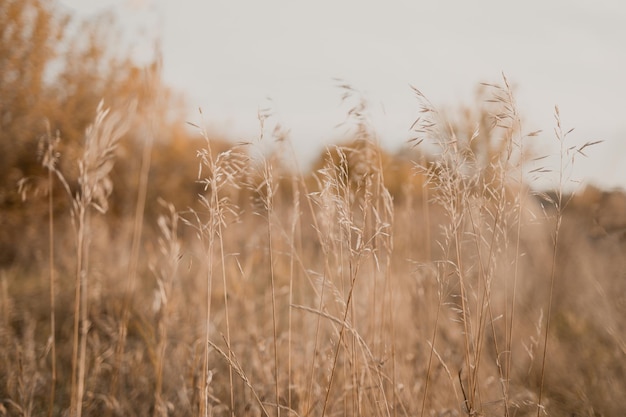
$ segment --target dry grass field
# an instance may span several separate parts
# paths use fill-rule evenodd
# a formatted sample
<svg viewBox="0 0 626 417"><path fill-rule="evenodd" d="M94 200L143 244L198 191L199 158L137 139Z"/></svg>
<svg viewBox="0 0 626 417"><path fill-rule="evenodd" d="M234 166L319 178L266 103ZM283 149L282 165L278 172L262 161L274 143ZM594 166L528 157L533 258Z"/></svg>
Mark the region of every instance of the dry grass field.
<svg viewBox="0 0 626 417"><path fill-rule="evenodd" d="M179 208L160 198L150 170L151 141L145 142L142 162L133 169L114 163L132 111L99 107L75 160L63 161L77 172L75 181L65 180L57 147L64 136L44 135L40 155L46 176L21 183L25 198L19 210L35 214L15 226L7 240L20 249L3 262L0 279L0 415L181 416L622 416L626 410L623 395L626 390L626 194L587 188L574 195L569 192L568 165L589 146L571 147L557 111L555 140L561 145L561 178L550 193L533 191L531 179L547 170L525 167L532 158L528 144L537 133L525 135L505 78L503 86L486 86L491 102L453 129L416 89L420 117L413 126L416 138L406 152L393 156L381 150L359 103L347 113L355 135L349 143L328 148L312 171L301 174L294 165L288 136L279 129L266 132L267 115L260 115L261 133L257 142L219 148L208 137L187 160L198 173L193 205ZM109 209L116 169L138 179L135 193L121 200L134 209L114 216ZM261 154L258 141L275 142L274 152ZM183 171L170 170L170 178Z"/></svg>

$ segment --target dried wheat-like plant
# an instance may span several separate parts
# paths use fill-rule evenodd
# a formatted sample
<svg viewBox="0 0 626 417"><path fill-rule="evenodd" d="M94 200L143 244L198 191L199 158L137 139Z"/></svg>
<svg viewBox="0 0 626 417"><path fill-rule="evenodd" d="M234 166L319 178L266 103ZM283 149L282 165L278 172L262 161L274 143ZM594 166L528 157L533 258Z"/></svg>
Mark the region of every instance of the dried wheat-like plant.
<svg viewBox="0 0 626 417"><path fill-rule="evenodd" d="M491 119L488 123L480 120L465 133L453 128L420 91L414 88L414 92L421 104L420 115L411 127L417 136L412 141L414 145L428 146L438 157L418 168L426 175L433 190L432 200L446 213L449 223L443 226L443 238L439 243L444 258L437 263L439 300L434 326L421 409L422 416L425 411L441 309L444 302L443 296L449 288L458 286L458 304L452 309L458 313L463 335L464 367L467 373L464 382L459 372L459 380L464 396L464 408L470 413L481 412L480 376L485 340L490 337L496 357L497 377L501 384L505 416L509 415L509 394L510 354L515 300L521 219L520 213L526 192L523 187L522 164L526 158L523 142L528 137L536 136L538 132L525 135L520 134L521 125L509 81L503 75L504 85L486 84L493 92L488 102L495 105L495 111L489 113ZM496 327L498 305L494 305L492 290L495 285L497 262L510 239L511 230L517 230L513 275L512 302L508 304L508 282L504 282L506 298L503 307L505 322L505 351ZM448 282L451 275L458 277L458 284Z"/></svg>
<svg viewBox="0 0 626 417"><path fill-rule="evenodd" d="M224 296L226 324L226 343L230 345L230 326L228 306L224 242L224 231L230 222L236 220L239 214L239 208L233 199L233 195L241 189L241 178L245 178L248 164L248 157L238 146L214 155L208 133L198 125L191 125L199 129L205 140L205 147L198 151L197 155L200 161L198 174L199 182L203 186L205 194L197 196L205 212L191 211L192 219L182 219L184 223L196 230L197 236L203 247L203 258L206 262L207 275L206 282L206 297L204 349L204 358L202 375L202 392L200 405L201 415L208 416L211 412L209 397L210 372L209 365L212 290L216 263L219 258L221 269L221 276L224 287ZM234 409L233 377L233 369L229 362L230 399L231 409Z"/></svg>
<svg viewBox="0 0 626 417"><path fill-rule="evenodd" d="M82 413L86 367L87 340L90 324L88 317L89 252L90 226L90 209L92 208L103 214L108 210L108 198L113 188L110 174L114 165L116 148L120 139L130 127L131 117L134 111L134 105L131 105L127 112L113 112L100 101L94 122L86 129L84 151L78 163L79 173L78 181L79 189L73 197L72 206L72 219L74 224L77 249L76 279L72 367L71 414L80 417Z"/></svg>

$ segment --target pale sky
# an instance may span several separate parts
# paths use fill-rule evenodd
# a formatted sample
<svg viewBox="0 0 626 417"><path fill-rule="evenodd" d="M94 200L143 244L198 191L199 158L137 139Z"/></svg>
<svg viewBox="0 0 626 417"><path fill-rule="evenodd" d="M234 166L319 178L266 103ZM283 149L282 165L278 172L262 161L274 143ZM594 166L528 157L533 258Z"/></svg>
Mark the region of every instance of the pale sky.
<svg viewBox="0 0 626 417"><path fill-rule="evenodd" d="M529 0L522 2L488 0L392 1L319 0L311 2L291 0L195 0L62 0L68 8L84 15L113 9L133 37L138 58L151 56L155 39L161 40L166 83L186 94L190 105L188 121L199 122L197 107L201 107L208 126L237 140L251 140L259 136L258 109L271 105L275 120L291 131L290 137L304 163L319 154L324 144L336 142L345 131L335 126L345 119L347 108L341 105L336 79L341 78L363 93L370 106L371 119L382 145L393 152L407 140L409 127L417 115L418 105L409 86L416 86L440 109L470 103L479 82L501 82L502 71L516 87L516 96L526 132L543 129L542 141L554 144L554 106L559 105L563 126L575 129L570 138L576 143L602 139L606 142L589 151L589 159L576 161L576 177L609 187L626 185L626 3L619 0Z"/></svg>

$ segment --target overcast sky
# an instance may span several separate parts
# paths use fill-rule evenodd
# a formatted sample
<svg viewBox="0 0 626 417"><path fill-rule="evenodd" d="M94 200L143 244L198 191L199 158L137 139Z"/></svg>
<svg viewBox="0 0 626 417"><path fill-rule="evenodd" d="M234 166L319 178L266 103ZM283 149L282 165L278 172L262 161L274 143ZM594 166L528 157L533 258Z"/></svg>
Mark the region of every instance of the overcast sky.
<svg viewBox="0 0 626 417"><path fill-rule="evenodd" d="M319 0L311 2L291 0L240 1L236 0L105 0L65 0L61 2L82 16L113 9L134 39L137 57L151 57L155 39L162 43L165 81L188 96L190 121L200 121L196 110L199 106L211 128L237 139L251 140L258 135L257 109L271 105L276 120L291 130L291 138L304 162L317 155L323 144L335 142L344 132L335 126L345 119L346 108L342 106L336 78L341 78L363 93L380 140L390 151L398 148L409 136L408 130L419 108L409 86L418 87L436 106L447 108L470 103L479 82L501 82L503 71L516 88L516 96L526 132L542 129L545 143L554 143L554 106L559 105L563 125L576 128L570 138L576 143L602 139L607 141L591 150L588 160L577 161L577 176L608 187L626 185L626 3L619 0L531 0L516 2L490 0L388 1Z"/></svg>

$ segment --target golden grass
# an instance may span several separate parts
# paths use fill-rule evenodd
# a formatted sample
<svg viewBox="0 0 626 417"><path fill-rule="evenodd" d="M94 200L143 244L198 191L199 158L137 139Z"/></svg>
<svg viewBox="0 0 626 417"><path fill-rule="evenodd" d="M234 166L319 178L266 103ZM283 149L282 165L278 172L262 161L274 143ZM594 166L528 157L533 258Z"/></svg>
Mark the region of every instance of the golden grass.
<svg viewBox="0 0 626 417"><path fill-rule="evenodd" d="M52 180L62 181L73 202L70 214L48 216L49 248L38 262L6 268L0 276L0 415L50 415L199 416L219 415L270 416L531 416L618 416L625 411L618 396L626 389L624 326L624 239L620 228L599 232L585 198L598 205L602 198L588 193L566 205L566 176L562 176L554 193L535 195L528 183L529 141L540 133L525 134L506 78L502 86L488 85L490 99L474 124L452 127L417 89L420 118L413 124L418 148L405 152L405 159L384 154L367 123L364 101L348 111L348 124L354 126L354 143L329 148L314 172L306 174L289 168L289 139L283 131L266 132L266 114L260 115L260 141L278 140L281 152L261 154L257 141L217 152L208 138L198 154L200 193L196 207L188 208L145 199L147 205L161 204L163 215L143 228L141 209L148 185L137 199L138 214L113 226L105 214L114 146L127 121L101 112L88 136L98 148L86 147L80 166L80 190L73 191L56 167L51 135L44 161ZM556 119L564 164L587 147L570 147ZM401 166L411 154L412 171ZM344 85L347 99L356 92ZM148 179L145 164L138 177Z"/></svg>

